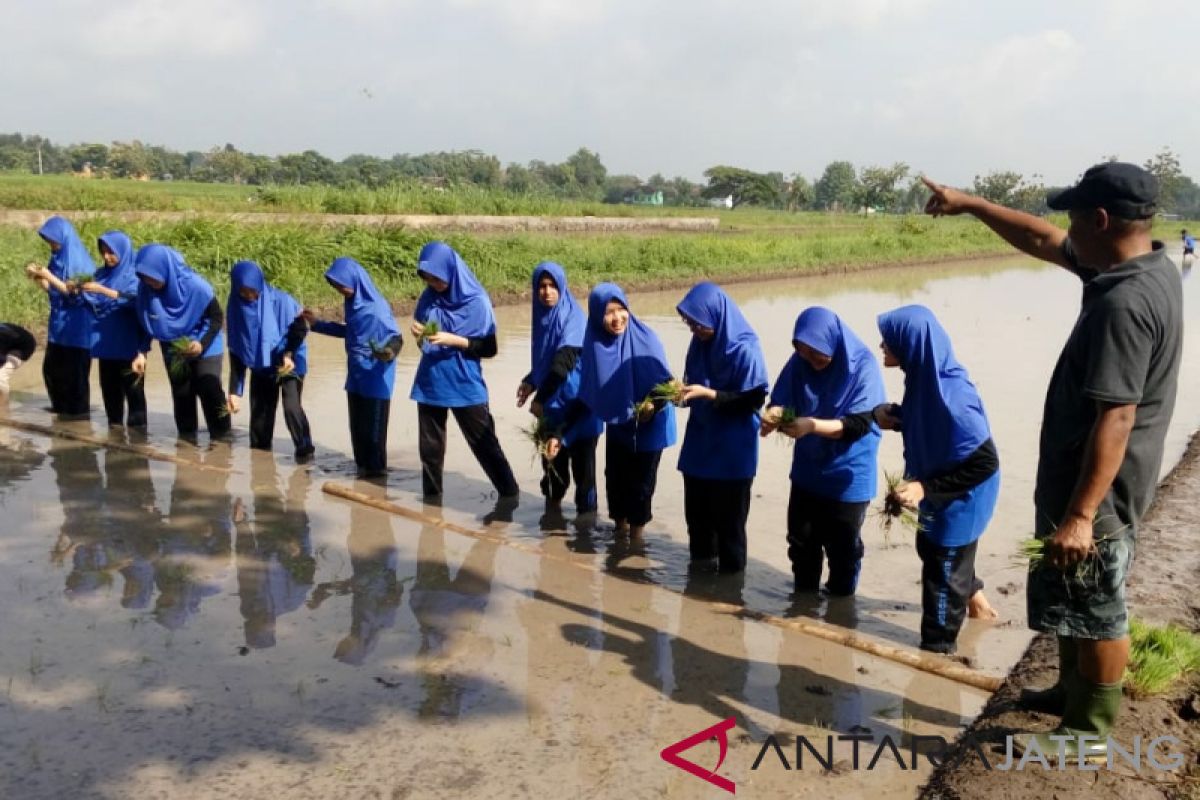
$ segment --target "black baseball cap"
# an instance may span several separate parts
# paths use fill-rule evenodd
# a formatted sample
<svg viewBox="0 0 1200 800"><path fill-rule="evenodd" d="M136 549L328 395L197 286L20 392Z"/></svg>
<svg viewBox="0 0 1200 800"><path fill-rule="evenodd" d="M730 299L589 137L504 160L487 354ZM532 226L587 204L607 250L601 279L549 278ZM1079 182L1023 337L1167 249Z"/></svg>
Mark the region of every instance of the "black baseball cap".
<svg viewBox="0 0 1200 800"><path fill-rule="evenodd" d="M1050 209L1062 211L1069 210L1103 208L1116 216L1126 219L1142 219L1152 217L1157 210L1159 183L1155 176L1143 168L1133 164L1121 162L1107 162L1089 168L1077 184L1049 195L1046 201Z"/></svg>

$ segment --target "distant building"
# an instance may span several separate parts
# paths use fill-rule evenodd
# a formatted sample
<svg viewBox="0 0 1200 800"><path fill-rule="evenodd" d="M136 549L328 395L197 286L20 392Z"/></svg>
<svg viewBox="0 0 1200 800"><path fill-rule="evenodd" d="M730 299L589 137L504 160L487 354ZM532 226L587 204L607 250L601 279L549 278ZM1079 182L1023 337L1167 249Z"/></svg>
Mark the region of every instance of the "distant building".
<svg viewBox="0 0 1200 800"><path fill-rule="evenodd" d="M723 208L732 209L734 206L733 194L723 197L716 197L708 199L708 206L715 208Z"/></svg>
<svg viewBox="0 0 1200 800"><path fill-rule="evenodd" d="M664 196L662 191L649 186L643 186L628 192L623 196L623 202L627 204L655 206L664 206Z"/></svg>

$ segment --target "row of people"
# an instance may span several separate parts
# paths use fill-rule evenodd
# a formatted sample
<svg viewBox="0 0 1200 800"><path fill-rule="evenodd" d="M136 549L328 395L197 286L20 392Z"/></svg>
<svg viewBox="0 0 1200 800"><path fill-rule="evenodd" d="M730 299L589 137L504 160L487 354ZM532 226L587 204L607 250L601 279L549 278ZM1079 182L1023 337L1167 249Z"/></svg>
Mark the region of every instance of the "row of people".
<svg viewBox="0 0 1200 800"><path fill-rule="evenodd" d="M692 333L681 382L675 379L658 334L634 315L621 288L608 282L592 289L586 313L571 293L563 267L546 262L533 271L531 369L516 392L546 433L541 490L552 503L563 499L573 479L577 514L597 511L595 453L601 433L606 441L605 499L618 533L638 537L650 519L662 451L676 443L675 404L691 409L679 459L693 569L740 573L746 565L746 526L760 438L776 431L795 439L788 516L788 550L798 592L816 591L827 560L829 594L854 594L864 550L860 532L877 492L877 452L883 429L903 433L907 480L894 493L900 503L919 512L918 551L923 563L922 647L950 653L965 615L990 613L974 570L975 545L994 511L999 484L998 458L979 394L952 352L948 335L927 308L912 305L879 316L884 365L905 370L905 396L900 404L887 404L880 369L870 349L830 310L814 306L799 315L792 337L794 352L772 388L758 337L729 295L710 282L689 290L676 309ZM213 436L227 433L250 374L251 447L270 450L279 400L299 460L312 455L311 432L301 404L308 331L345 339L348 412L355 462L363 476L383 474L396 358L405 344L389 304L363 267L351 258L336 258L324 277L343 297L343 322L325 320L270 284L252 261L234 264L228 308L223 310L211 286L171 247L150 243L135 252L126 235L110 231L97 242L107 270L79 280L91 261L69 222L55 217L40 231L54 252L47 267L28 270L51 296L50 338L44 371L52 409L61 414L87 413L87 371L93 353L99 360L110 423L146 424L140 381L152 338L162 342L180 434L196 433L198 400ZM441 495L448 412L452 411L471 449L501 498L517 496L518 485L496 434L480 361L497 353L495 317L489 297L463 259L447 244L435 241L422 248L416 271L426 284L409 331L422 350L410 397L417 402L424 495ZM230 346L229 398L220 384L225 336Z"/></svg>

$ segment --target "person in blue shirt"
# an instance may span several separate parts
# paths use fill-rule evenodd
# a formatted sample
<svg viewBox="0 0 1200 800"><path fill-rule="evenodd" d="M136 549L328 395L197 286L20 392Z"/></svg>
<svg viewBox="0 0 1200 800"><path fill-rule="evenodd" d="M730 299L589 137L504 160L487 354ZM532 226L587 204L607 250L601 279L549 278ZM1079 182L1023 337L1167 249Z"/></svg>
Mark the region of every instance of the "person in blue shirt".
<svg viewBox="0 0 1200 800"><path fill-rule="evenodd" d="M652 517L652 503L662 451L676 442L677 432L674 405L660 398L647 407L642 403L657 385L674 380L661 342L656 333L632 314L623 291L613 283L601 283L592 290L588 302L589 318L582 351L582 372L579 398L606 425L606 490L609 512L618 533L637 540Z"/></svg>
<svg viewBox="0 0 1200 800"><path fill-rule="evenodd" d="M1182 256L1185 262L1190 260L1195 255L1195 239L1185 229L1181 231L1183 250Z"/></svg>
<svg viewBox="0 0 1200 800"><path fill-rule="evenodd" d="M999 460L981 398L965 368L955 358L948 334L928 308L911 304L878 316L885 367L900 367L906 376L902 404L882 404L874 410L875 420L885 430L899 430L903 437L906 481L893 491L900 504L918 512L917 552L922 561L922 595L921 649L947 654L955 652L957 637L966 615L993 619L996 615L983 594L983 584L973 571L977 544L994 513L1000 486Z"/></svg>
<svg viewBox="0 0 1200 800"><path fill-rule="evenodd" d="M389 304L360 263L348 257L334 259L325 274L326 281L344 297L344 323L319 320L311 310L302 311L313 332L344 339L347 358L347 376L344 386L347 396L350 431L354 457L360 478L374 478L386 475L387 465L386 443L395 375L395 360L404 344Z"/></svg>
<svg viewBox="0 0 1200 800"><path fill-rule="evenodd" d="M869 503L877 491L877 454L882 435L871 414L885 399L881 369L871 351L832 310L814 305L798 315L792 336L793 353L776 381L762 427L763 436L777 430L795 440L788 511L788 549L797 593L818 593L825 560L828 564L827 592L834 596L848 596L856 593L864 550L861 532ZM787 424L780 417L787 408L796 416Z"/></svg>
<svg viewBox="0 0 1200 800"><path fill-rule="evenodd" d="M129 236L120 230L111 230L98 237L98 248L103 266L96 272L93 280L82 284L79 288L96 318L96 338L92 350L92 356L99 360L100 386L109 425L144 429L147 423L147 408L143 382L131 369L144 336L136 311L136 301L139 282L134 267L135 249Z"/></svg>
<svg viewBox="0 0 1200 800"><path fill-rule="evenodd" d="M759 413L767 394L768 376L759 338L731 298L716 284L704 281L691 288L676 308L692 333L685 364L682 399L690 410L678 464L684 478L684 500L692 571L743 572L747 557L746 523L751 501L751 489L758 462Z"/></svg>
<svg viewBox="0 0 1200 800"><path fill-rule="evenodd" d="M555 262L543 262L534 269L532 277L531 320L531 369L518 387L517 405L522 408L531 397L530 410L553 434L548 442L546 456L542 457L543 475L541 483L542 494L552 503L561 502L574 476L576 512L580 516L596 511L595 450L604 425L577 400L581 371L580 355L587 324L586 313L571 294L564 269Z"/></svg>
<svg viewBox="0 0 1200 800"><path fill-rule="evenodd" d="M442 496L447 414L451 410L471 450L501 499L510 500L518 496L519 488L508 461L497 438L480 360L493 357L497 352L496 325L490 298L460 255L446 243L435 241L425 245L418 256L417 274L428 286L419 297L410 331L420 344L421 356L409 397L418 403L419 444L424 496L434 498ZM425 337L426 325L437 324L437 332Z"/></svg>
<svg viewBox="0 0 1200 800"><path fill-rule="evenodd" d="M52 251L46 268L30 263L25 272L49 296L48 342L43 363L43 375L52 413L71 418L81 418L90 415L90 385L91 351L95 338L95 318L78 290L79 283L90 278L95 271L95 265L86 247L70 222L60 216L53 216L42 225L38 233Z"/></svg>
<svg viewBox="0 0 1200 800"><path fill-rule="evenodd" d="M226 398L220 382L224 349L224 313L211 285L186 264L182 254L167 245L152 243L139 248L133 266L139 279L135 308L145 333L132 366L134 374L143 375L152 338L160 342L171 389L176 427L181 436L192 437L198 430L197 400L202 408L210 436L215 438L227 435L231 427Z"/></svg>
<svg viewBox="0 0 1200 800"><path fill-rule="evenodd" d="M229 406L230 413L238 413L245 390L245 373L250 369L250 445L252 449L271 450L277 409L282 398L285 423L293 441L297 461L306 461L315 453L308 420L301 403L303 385L307 370L307 325L302 315L302 306L290 295L268 284L260 267L253 261L239 261L232 266L230 292L227 304L227 331L230 353Z"/></svg>

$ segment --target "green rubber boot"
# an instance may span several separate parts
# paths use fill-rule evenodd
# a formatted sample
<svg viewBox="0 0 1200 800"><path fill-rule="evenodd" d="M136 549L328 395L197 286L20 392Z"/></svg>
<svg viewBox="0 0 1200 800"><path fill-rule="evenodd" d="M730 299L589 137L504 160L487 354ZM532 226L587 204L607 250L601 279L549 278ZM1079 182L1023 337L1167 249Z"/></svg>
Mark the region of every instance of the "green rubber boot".
<svg viewBox="0 0 1200 800"><path fill-rule="evenodd" d="M1023 709L1060 716L1064 713L1066 705L1067 688L1077 671L1077 648L1075 640L1069 637L1058 637L1059 669L1057 683L1045 689L1022 689L1017 705Z"/></svg>
<svg viewBox="0 0 1200 800"><path fill-rule="evenodd" d="M1062 722L1053 732L1037 734L1023 734L1013 738L1014 752L1023 754L1027 750L1035 747L1052 763L1057 761L1060 748L1068 761L1077 763L1080 759L1090 762L1107 760L1108 752L1107 739L1119 714L1123 687L1120 682L1109 684L1095 684L1078 676L1068 690L1066 707ZM1064 742L1056 741L1050 737L1071 737ZM1081 745L1081 736L1090 737Z"/></svg>

